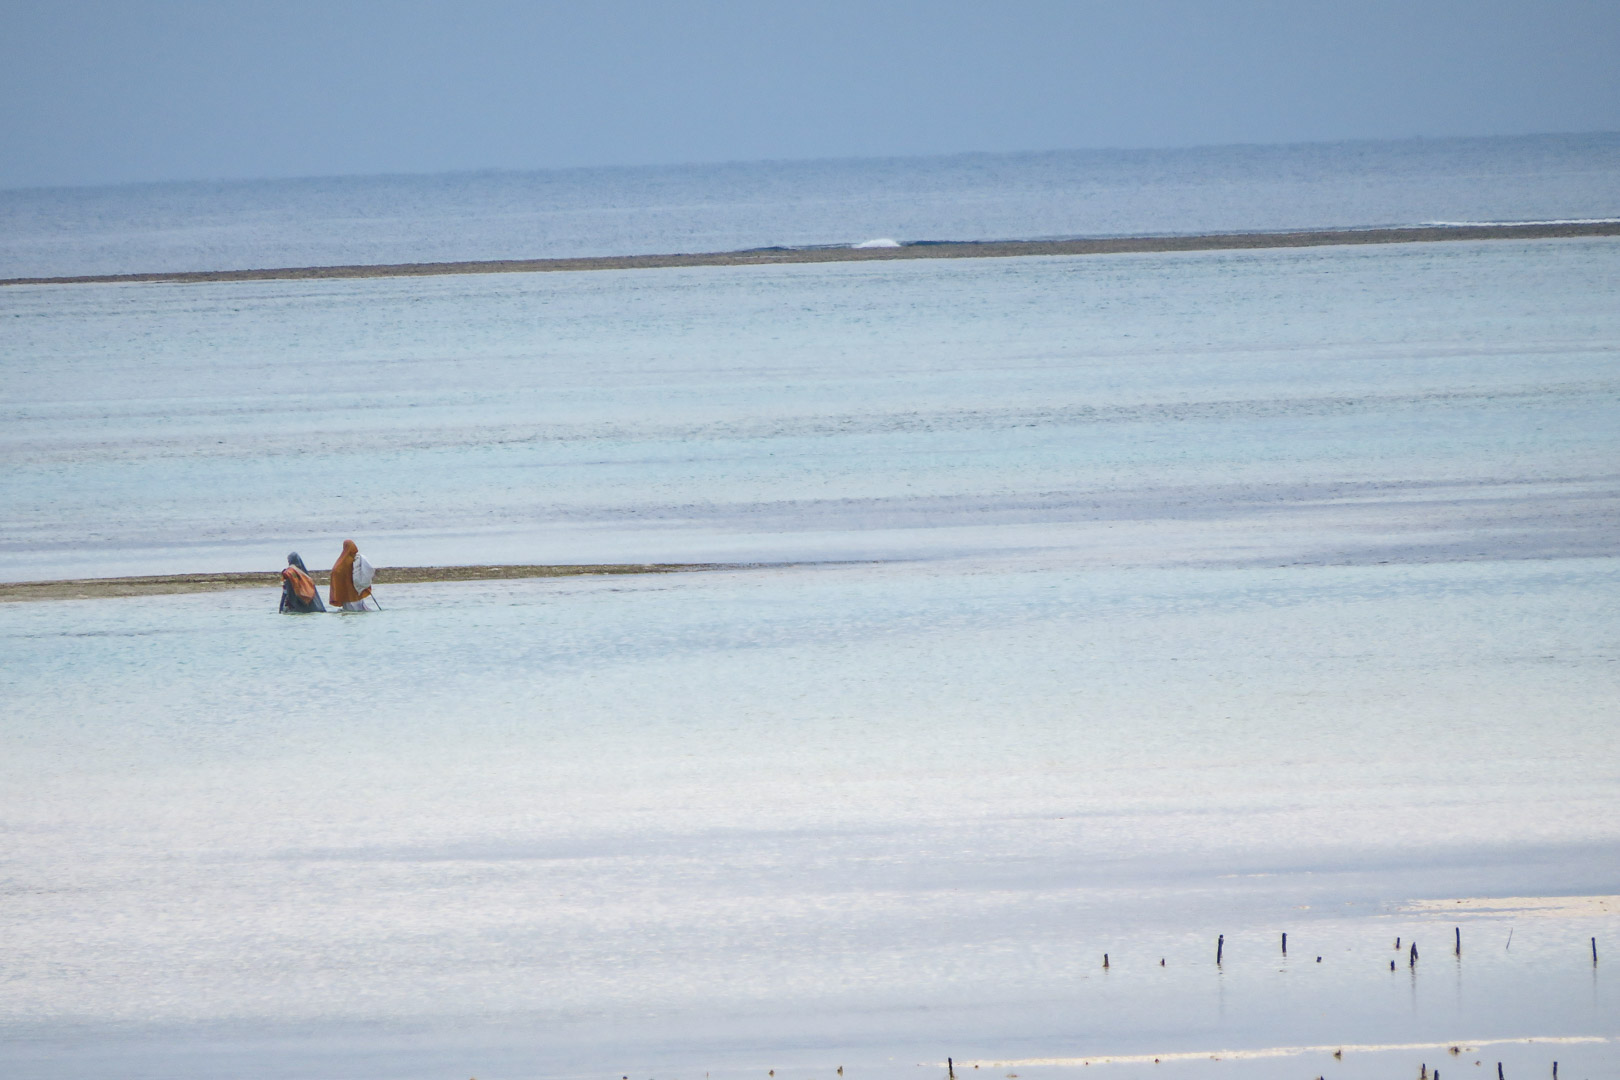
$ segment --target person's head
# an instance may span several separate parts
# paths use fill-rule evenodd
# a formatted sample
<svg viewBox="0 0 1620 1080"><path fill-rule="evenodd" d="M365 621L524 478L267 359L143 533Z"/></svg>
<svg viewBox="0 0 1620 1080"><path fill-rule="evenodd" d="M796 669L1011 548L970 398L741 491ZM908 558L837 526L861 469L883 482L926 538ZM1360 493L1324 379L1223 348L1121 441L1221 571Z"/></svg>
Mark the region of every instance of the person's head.
<svg viewBox="0 0 1620 1080"><path fill-rule="evenodd" d="M287 557L287 564L298 568L301 570L305 569L303 562L297 552L291 552Z"/></svg>
<svg viewBox="0 0 1620 1080"><path fill-rule="evenodd" d="M358 548L355 542L351 539L346 539L343 543L343 555L353 555L358 553Z"/></svg>

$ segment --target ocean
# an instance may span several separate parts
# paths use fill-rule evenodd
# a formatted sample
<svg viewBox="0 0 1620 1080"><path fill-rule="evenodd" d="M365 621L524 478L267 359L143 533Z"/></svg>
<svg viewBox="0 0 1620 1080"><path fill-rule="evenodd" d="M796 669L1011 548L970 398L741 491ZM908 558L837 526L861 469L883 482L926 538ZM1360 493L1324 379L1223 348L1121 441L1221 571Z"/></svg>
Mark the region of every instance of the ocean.
<svg viewBox="0 0 1620 1080"><path fill-rule="evenodd" d="M1620 569L1620 240L1601 238L1212 252L305 281L0 287L0 581L278 568L294 548L318 568L351 536L381 569L374 615L277 617L275 589L0 604L0 1071L9 1077L907 1077L1106 1076L1368 1077L1431 1070L1597 1078L1620 1068L1620 1009L1604 971L1620 929ZM0 193L0 276L725 249L756 246L1620 217L1620 136L1593 136L207 185ZM729 568L676 574L390 586L389 565L699 561Z"/></svg>
<svg viewBox="0 0 1620 1080"><path fill-rule="evenodd" d="M1603 219L1620 208L1620 134L1602 134L1121 151L1083 151L875 160L761 162L687 166L125 185L113 187L0 191L0 278L303 266L729 251L762 247L854 244L877 238L904 242L1159 235L1395 226L1434 223Z"/></svg>

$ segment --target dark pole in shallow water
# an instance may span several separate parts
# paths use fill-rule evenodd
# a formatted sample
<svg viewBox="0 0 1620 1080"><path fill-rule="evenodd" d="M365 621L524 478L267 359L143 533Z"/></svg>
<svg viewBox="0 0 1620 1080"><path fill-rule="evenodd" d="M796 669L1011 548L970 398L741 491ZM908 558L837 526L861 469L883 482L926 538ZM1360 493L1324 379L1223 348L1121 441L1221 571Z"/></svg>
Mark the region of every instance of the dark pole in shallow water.
<svg viewBox="0 0 1620 1080"><path fill-rule="evenodd" d="M1460 927L1455 927L1455 955L1459 957L1461 953L1460 940Z"/></svg>
<svg viewBox="0 0 1620 1080"><path fill-rule="evenodd" d="M1591 944L1592 960L1594 965L1598 963L1598 959L1595 941L1595 936L1591 938Z"/></svg>
<svg viewBox="0 0 1620 1080"><path fill-rule="evenodd" d="M1284 931L1281 936L1281 950L1283 955L1286 956L1287 950L1287 935Z"/></svg>
<svg viewBox="0 0 1620 1080"><path fill-rule="evenodd" d="M1224 945L1224 934L1218 936L1217 953L1217 965L1219 966L1222 962L1222 957Z"/></svg>

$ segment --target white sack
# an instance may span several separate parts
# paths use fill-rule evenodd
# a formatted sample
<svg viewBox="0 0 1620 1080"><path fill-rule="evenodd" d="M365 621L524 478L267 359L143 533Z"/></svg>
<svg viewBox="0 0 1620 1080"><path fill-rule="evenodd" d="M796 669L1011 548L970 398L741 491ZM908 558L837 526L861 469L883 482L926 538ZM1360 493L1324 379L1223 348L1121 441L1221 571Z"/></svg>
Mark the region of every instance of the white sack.
<svg viewBox="0 0 1620 1080"><path fill-rule="evenodd" d="M375 571L372 565L361 554L357 554L353 560L352 575L353 584L356 590L363 593L372 583Z"/></svg>

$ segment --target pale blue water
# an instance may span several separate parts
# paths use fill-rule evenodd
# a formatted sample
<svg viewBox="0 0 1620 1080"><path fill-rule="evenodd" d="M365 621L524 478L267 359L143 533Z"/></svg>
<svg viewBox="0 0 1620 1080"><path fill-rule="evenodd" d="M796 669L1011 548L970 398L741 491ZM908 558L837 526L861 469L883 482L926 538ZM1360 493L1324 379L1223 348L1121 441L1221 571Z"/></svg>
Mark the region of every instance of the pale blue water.
<svg viewBox="0 0 1620 1080"><path fill-rule="evenodd" d="M278 566L291 547L321 567L349 534L381 568L380 615L277 617L274 591L0 605L0 1068L7 1077L729 1077L942 1076L944 1058L988 1061L973 1076L1308 1076L1467 1075L1612 1076L1620 1056L1609 956L1620 937L1620 578L1615 563L1620 481L1620 242L1584 240L1252 252L205 286L27 287L0 289L0 580ZM389 564L678 559L771 563L720 573L451 585L388 585ZM1561 911L1431 912L1416 900L1610 896ZM1333 1045L1286 1057L1076 1066L1066 1059Z"/></svg>
<svg viewBox="0 0 1620 1080"><path fill-rule="evenodd" d="M1006 239L1410 225L1439 221L1620 218L1620 134L1605 134L1121 151L1087 151L922 158L208 183L0 191L0 278L97 273L738 250L762 246L851 244L878 237L906 241Z"/></svg>
<svg viewBox="0 0 1620 1080"><path fill-rule="evenodd" d="M9 605L0 611L6 665L7 979L0 984L8 1075L262 1075L748 1075L787 1068L789 1075L935 1075L916 1061L1617 1034L1612 981L1586 958L1587 937L1613 938L1617 918L1459 918L1401 913L1404 898L1614 891L1616 575L1611 559L1386 567L1130 571L922 564L613 580L390 587L381 616L275 618L272 591L151 600ZM1509 1062L1580 1061L1581 1048L1507 1047ZM1364 1056L1345 1076L1385 1075L1413 1054ZM1254 1062L1244 1075L1294 1076L1310 1061ZM1390 945L1397 934L1424 949L1415 973ZM1604 1075L1616 1060L1602 1045L1583 1050ZM1466 956L1448 955L1459 922Z"/></svg>
<svg viewBox="0 0 1620 1080"><path fill-rule="evenodd" d="M335 558L335 536L363 531L372 557L387 563L823 559L1062 548L1095 560L1284 562L1456 555L1507 557L1610 553L1616 480L1620 243L1595 240L1048 259L198 286L13 287L0 294L7 346L0 577L15 579L278 566L289 547ZM1231 532L1207 543L1211 521Z"/></svg>

